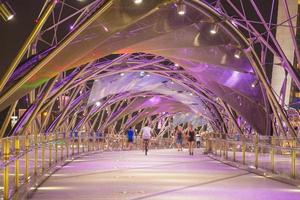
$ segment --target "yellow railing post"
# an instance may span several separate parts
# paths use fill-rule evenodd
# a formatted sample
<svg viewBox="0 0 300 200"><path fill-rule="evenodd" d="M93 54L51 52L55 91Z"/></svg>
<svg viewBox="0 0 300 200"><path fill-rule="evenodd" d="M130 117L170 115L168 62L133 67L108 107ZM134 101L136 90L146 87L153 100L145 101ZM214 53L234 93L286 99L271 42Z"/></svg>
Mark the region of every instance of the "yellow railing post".
<svg viewBox="0 0 300 200"><path fill-rule="evenodd" d="M246 160L246 142L244 137L242 137L242 161L245 166Z"/></svg>
<svg viewBox="0 0 300 200"><path fill-rule="evenodd" d="M94 131L93 136L93 151L96 151L96 135Z"/></svg>
<svg viewBox="0 0 300 200"><path fill-rule="evenodd" d="M88 133L86 137L87 137L87 150L89 153L90 149L90 134Z"/></svg>
<svg viewBox="0 0 300 200"><path fill-rule="evenodd" d="M38 174L38 135L36 132L34 135L34 174Z"/></svg>
<svg viewBox="0 0 300 200"><path fill-rule="evenodd" d="M80 154L80 150L81 138L79 132L78 134L78 138L77 141L78 139L77 146L77 154L79 155Z"/></svg>
<svg viewBox="0 0 300 200"><path fill-rule="evenodd" d="M65 139L66 153L66 159L70 158L69 157L69 144L70 144L69 140L70 138L68 137L71 137L67 135Z"/></svg>
<svg viewBox="0 0 300 200"><path fill-rule="evenodd" d="M58 161L58 134L56 131L55 136L55 163L59 162Z"/></svg>
<svg viewBox="0 0 300 200"><path fill-rule="evenodd" d="M293 140L292 143L291 159L292 169L292 177L295 178L296 176L296 149L295 151L296 145L296 140Z"/></svg>
<svg viewBox="0 0 300 200"><path fill-rule="evenodd" d="M73 133L72 134L72 159L73 159L75 151L75 145L74 147L75 143L75 139Z"/></svg>
<svg viewBox="0 0 300 200"><path fill-rule="evenodd" d="M59 141L60 145L61 155L60 156L60 160L63 161L64 155L63 157L64 149L64 142L63 141L65 140L61 139Z"/></svg>
<svg viewBox="0 0 300 200"><path fill-rule="evenodd" d="M275 153L275 147L274 149L275 143L275 139L273 135L271 138L271 169L274 174L275 170L275 155L274 157Z"/></svg>
<svg viewBox="0 0 300 200"><path fill-rule="evenodd" d="M228 159L228 151L229 143L226 139L225 146L225 159Z"/></svg>
<svg viewBox="0 0 300 200"><path fill-rule="evenodd" d="M84 134L82 138L81 136L82 142L82 151L84 154L85 150L85 138Z"/></svg>
<svg viewBox="0 0 300 200"><path fill-rule="evenodd" d="M222 157L222 155L223 143L222 139L219 139L219 146L218 144L219 150L219 156Z"/></svg>
<svg viewBox="0 0 300 200"><path fill-rule="evenodd" d="M236 159L236 143L234 143L233 146L233 160L235 163Z"/></svg>
<svg viewBox="0 0 300 200"><path fill-rule="evenodd" d="M29 179L29 154L28 156L29 150L29 146L30 144L29 137L27 134L25 137L25 174L24 172L25 176L25 180L28 181Z"/></svg>
<svg viewBox="0 0 300 200"><path fill-rule="evenodd" d="M41 166L42 174L45 170L45 153L46 139L46 135L42 135L42 157Z"/></svg>
<svg viewBox="0 0 300 200"><path fill-rule="evenodd" d="M49 152L49 167L51 167L52 163L52 133L50 133L48 137Z"/></svg>
<svg viewBox="0 0 300 200"><path fill-rule="evenodd" d="M259 140L258 135L255 135L255 167L257 170L258 166L258 161L259 149L259 145L258 147Z"/></svg>
<svg viewBox="0 0 300 200"><path fill-rule="evenodd" d="M3 141L3 159L5 166L4 166L3 183L3 198L4 200L8 200L9 198L9 167L8 163L10 155L10 148L9 141L6 137Z"/></svg>
<svg viewBox="0 0 300 200"><path fill-rule="evenodd" d="M20 143L19 138L17 135L14 139L15 151L15 186L17 190L19 187L19 158L18 158L20 150Z"/></svg>
<svg viewBox="0 0 300 200"><path fill-rule="evenodd" d="M98 150L101 150L101 139L103 138L97 137L98 142L97 140L98 144Z"/></svg>

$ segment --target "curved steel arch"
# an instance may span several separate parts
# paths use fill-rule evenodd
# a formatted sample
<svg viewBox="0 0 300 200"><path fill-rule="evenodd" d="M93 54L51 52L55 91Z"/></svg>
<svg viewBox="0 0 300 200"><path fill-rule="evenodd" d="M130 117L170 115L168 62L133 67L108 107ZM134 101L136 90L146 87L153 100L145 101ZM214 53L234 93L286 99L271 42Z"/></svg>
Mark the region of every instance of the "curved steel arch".
<svg viewBox="0 0 300 200"><path fill-rule="evenodd" d="M177 1L161 1L152 2L140 10L134 8L128 9L125 5L130 5L130 1L117 1L97 1L97 4L88 15L77 27L73 27L70 33L47 52L40 52L39 56L28 60L21 68L27 67L25 74L18 75L18 72L12 77L1 94L0 100L2 109L41 84L34 84L34 75L43 76L47 79L62 72L60 76L60 81L51 88L51 95L47 95L47 91L40 86L41 94L29 108L27 113L35 112L40 114L56 103L56 97L68 96L67 90L78 85L84 85L88 87L92 87L89 81L89 74L93 76L106 74L122 73L122 68L112 69L116 67L124 66L130 67L130 59L135 58L146 64L152 63L147 70L143 65L136 68L146 71L156 70L154 63L165 64L165 68L170 69L169 72L164 71L156 72L167 77L171 80L178 80L194 91L198 90L198 94L203 97L203 101L217 113L225 113L234 122L238 130L237 116L246 119L252 126L256 124L257 131L261 134L269 134L271 121L276 120L270 116L269 103L277 121L284 121L291 136L296 137L295 133L289 122L283 109L279 104L268 82L261 62L255 50L252 38L247 38L238 28L245 28L242 23L237 27L233 24L232 19L226 12L220 1L216 1L212 4L202 1L182 1L187 7L187 17L174 19L176 12L174 6ZM263 44L269 49L286 59L276 44L277 51L267 44L263 37L259 36L253 25L245 21L252 31L250 35L255 35L257 40ZM150 31L149 27L157 27L155 16L164 16L164 21L170 25L160 32ZM199 33L205 33L216 23L224 37L217 36L213 39L203 36ZM121 54L117 58L107 57L108 66L98 69L96 65L97 59L111 53ZM245 77L246 83L240 78L236 83L244 84L237 86L224 82L212 73L222 73L228 81L238 76ZM299 80L289 64L285 63L283 67L292 75L294 81L298 85ZM242 50L241 60L232 60L234 50ZM258 78L259 87L249 91L249 83ZM118 22L113 22L108 19L113 13L124 17L127 21L119 17ZM249 111L254 109L260 112L261 119L254 119ZM34 117L28 120L28 114L26 114L19 124L21 129L23 123L31 123ZM179 64L179 68L184 68L187 75L181 75L182 71L174 70L175 62ZM104 22L111 22L111 30L106 31L103 27ZM86 46L73 53L67 52L78 47L78 43ZM98 27L94 28L99 22L102 28L101 33L94 34ZM67 64L60 69L52 71L61 62ZM225 55L226 59L213 60L209 56L216 58L220 55ZM227 2L236 12L240 14L232 2L228 0ZM71 73L63 71L80 66ZM64 112L59 111L62 116L69 112L67 108ZM204 78L206 73L215 79ZM221 98L224 105L220 105L217 98ZM201 70L206 70L205 73L196 70L198 65ZM80 59L70 60L79 54ZM252 6L257 10L255 3L251 1ZM86 103L81 103L85 108L89 108ZM184 32L188 37L180 37ZM163 57L150 55L154 53ZM237 65L232 68L226 65ZM180 76L181 80L172 77ZM274 131L281 134L279 129ZM201 51L202 57L197 55ZM41 98L45 94L47 99ZM281 126L282 132L286 128ZM121 34L128 36L123 38ZM138 54L135 52L147 52ZM233 95L227 96L229 92ZM131 33L135 37L130 37ZM250 101L255 102L250 105ZM51 71L48 75L47 70ZM19 131L18 127L15 131Z"/></svg>

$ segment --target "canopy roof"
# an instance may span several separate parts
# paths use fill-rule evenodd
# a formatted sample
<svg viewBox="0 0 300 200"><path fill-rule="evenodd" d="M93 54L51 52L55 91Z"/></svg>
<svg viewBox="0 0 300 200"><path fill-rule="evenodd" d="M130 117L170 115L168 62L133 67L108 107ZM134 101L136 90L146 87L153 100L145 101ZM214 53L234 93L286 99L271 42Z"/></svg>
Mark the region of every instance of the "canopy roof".
<svg viewBox="0 0 300 200"><path fill-rule="evenodd" d="M156 112L164 112L177 113L182 111L200 114L210 121L220 119L220 109L224 103L228 105L254 127L259 133L265 133L268 119L266 111L268 104L264 99L264 93L253 68L254 63L253 51L248 49L246 41L230 21L223 19L219 13L201 1L185 1L186 11L185 15L178 15L175 1L163 0L148 0L138 5L132 1L116 0L112 1L105 1L81 24L74 28L67 37L56 46L51 47L28 60L16 70L3 94L0 109L4 109L9 104L62 72L76 68L82 71L81 76L74 81L75 74L69 73L69 80L74 84L92 81L93 87L88 97L88 106L113 94L119 94L127 99L130 95L139 95L145 99L136 104L135 110L148 107L156 107ZM62 81L55 83L55 89L49 94L55 94L59 88L68 82ZM216 27L216 35L210 32Z"/></svg>

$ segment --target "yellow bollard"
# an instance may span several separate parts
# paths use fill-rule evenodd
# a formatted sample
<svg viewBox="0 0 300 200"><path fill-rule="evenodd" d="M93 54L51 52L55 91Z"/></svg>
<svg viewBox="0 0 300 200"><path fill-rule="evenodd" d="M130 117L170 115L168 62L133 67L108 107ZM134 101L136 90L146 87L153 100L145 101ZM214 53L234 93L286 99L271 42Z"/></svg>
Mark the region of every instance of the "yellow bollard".
<svg viewBox="0 0 300 200"><path fill-rule="evenodd" d="M4 200L8 200L9 198L9 165L7 164L9 160L10 154L10 148L9 141L6 137L4 140L3 138L3 159L5 166L4 166L3 183L3 198Z"/></svg>
<svg viewBox="0 0 300 200"><path fill-rule="evenodd" d="M29 179L29 154L28 156L29 150L29 146L30 144L29 137L27 134L25 137L25 174L24 172L25 176L25 180L28 181Z"/></svg>
<svg viewBox="0 0 300 200"><path fill-rule="evenodd" d="M17 190L19 187L19 160L18 158L20 150L20 142L18 136L16 136L14 141L15 149L15 186Z"/></svg>

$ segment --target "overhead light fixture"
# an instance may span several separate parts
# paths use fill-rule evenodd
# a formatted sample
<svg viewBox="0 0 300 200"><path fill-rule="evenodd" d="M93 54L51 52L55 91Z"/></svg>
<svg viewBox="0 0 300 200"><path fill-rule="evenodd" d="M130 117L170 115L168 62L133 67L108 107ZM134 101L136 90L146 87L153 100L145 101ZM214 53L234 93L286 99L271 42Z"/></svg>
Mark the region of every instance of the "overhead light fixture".
<svg viewBox="0 0 300 200"><path fill-rule="evenodd" d="M107 32L109 32L109 29L105 26L102 24L101 23L102 28Z"/></svg>
<svg viewBox="0 0 300 200"><path fill-rule="evenodd" d="M234 56L236 59L240 59L241 55L241 51L240 50L236 50L234 54Z"/></svg>
<svg viewBox="0 0 300 200"><path fill-rule="evenodd" d="M134 0L132 1L136 4L140 4L144 1L142 0Z"/></svg>
<svg viewBox="0 0 300 200"><path fill-rule="evenodd" d="M149 74L145 75L148 77L151 75Z"/></svg>
<svg viewBox="0 0 300 200"><path fill-rule="evenodd" d="M15 14L14 10L11 7L7 1L2 1L0 0L0 15L3 19L5 21L9 21L13 19Z"/></svg>
<svg viewBox="0 0 300 200"><path fill-rule="evenodd" d="M140 76L144 76L145 74L144 70L143 72L142 70L140 73Z"/></svg>
<svg viewBox="0 0 300 200"><path fill-rule="evenodd" d="M124 76L126 74L124 73L120 73L120 76Z"/></svg>
<svg viewBox="0 0 300 200"><path fill-rule="evenodd" d="M174 66L177 67L180 65L176 63L175 62Z"/></svg>
<svg viewBox="0 0 300 200"><path fill-rule="evenodd" d="M251 87L254 88L257 86L258 82L257 78L255 81L251 83Z"/></svg>
<svg viewBox="0 0 300 200"><path fill-rule="evenodd" d="M184 1L180 1L177 5L177 11L178 15L185 15L186 11L186 5L182 2Z"/></svg>
<svg viewBox="0 0 300 200"><path fill-rule="evenodd" d="M101 104L101 102L99 101L98 102L97 100L96 105L98 108Z"/></svg>
<svg viewBox="0 0 300 200"><path fill-rule="evenodd" d="M218 25L216 24L214 24L211 29L210 32L213 36L214 35L217 34L218 30Z"/></svg>

